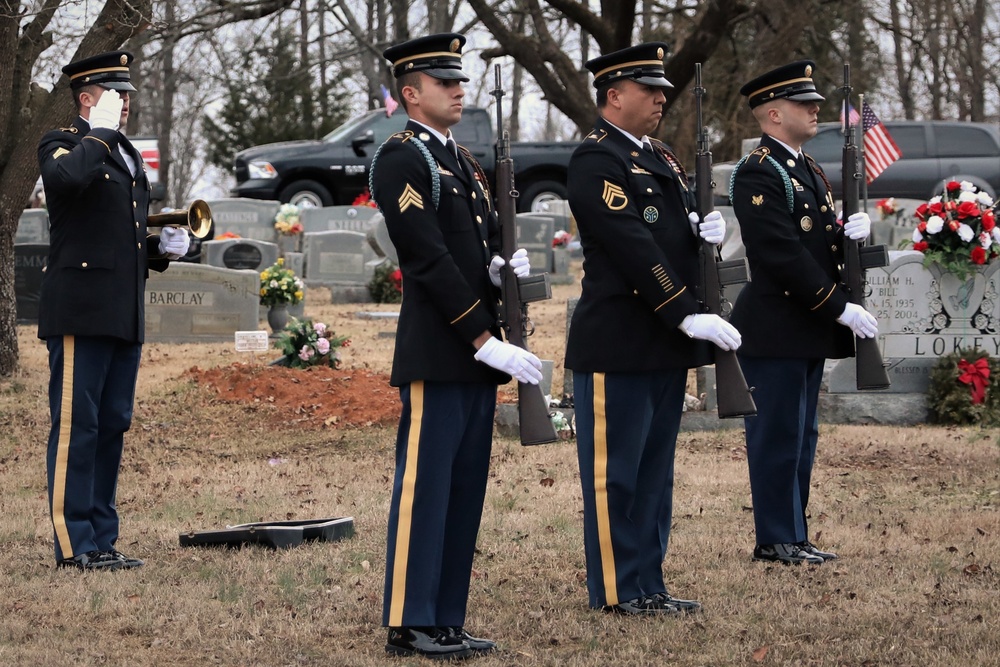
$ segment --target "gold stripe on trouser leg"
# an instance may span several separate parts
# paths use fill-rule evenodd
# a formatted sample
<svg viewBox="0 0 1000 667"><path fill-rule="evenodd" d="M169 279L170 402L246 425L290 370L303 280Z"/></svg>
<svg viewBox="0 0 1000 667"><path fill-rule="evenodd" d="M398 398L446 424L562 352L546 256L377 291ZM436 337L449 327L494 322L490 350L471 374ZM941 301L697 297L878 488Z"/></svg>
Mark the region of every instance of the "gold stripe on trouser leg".
<svg viewBox="0 0 1000 667"><path fill-rule="evenodd" d="M413 382L410 386L410 420L402 488L400 493L393 570L393 578L388 626L393 627L403 626L403 611L405 599L406 580L417 467L423 408L423 382Z"/></svg>
<svg viewBox="0 0 1000 667"><path fill-rule="evenodd" d="M65 506L66 481L72 425L73 391L74 378L75 344L74 335L63 336L63 355L62 384L60 402L60 425L57 444L52 494L52 520L63 558L71 558L75 555L66 525L64 510Z"/></svg>
<svg viewBox="0 0 1000 667"><path fill-rule="evenodd" d="M619 603L617 589L615 564L610 524L610 516L607 483L607 470L608 462L605 377L604 373L594 373L593 378L594 446L594 480L596 515L605 592L606 604L614 605Z"/></svg>

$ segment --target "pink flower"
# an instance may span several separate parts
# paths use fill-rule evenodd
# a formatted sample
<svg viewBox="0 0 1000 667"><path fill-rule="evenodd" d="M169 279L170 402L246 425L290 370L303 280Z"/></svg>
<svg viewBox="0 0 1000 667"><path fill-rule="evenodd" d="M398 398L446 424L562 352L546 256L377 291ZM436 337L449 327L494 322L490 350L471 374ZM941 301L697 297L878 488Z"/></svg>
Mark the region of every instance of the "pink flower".
<svg viewBox="0 0 1000 667"><path fill-rule="evenodd" d="M310 346L306 345L301 348L298 355L303 361L308 361L312 357L314 353L313 349Z"/></svg>
<svg viewBox="0 0 1000 667"><path fill-rule="evenodd" d="M330 341L326 338L320 338L316 343L316 348L320 355L326 355L330 350Z"/></svg>
<svg viewBox="0 0 1000 667"><path fill-rule="evenodd" d="M323 336L326 331L327 327L326 323L318 322L313 324L313 328L315 332L318 336Z"/></svg>

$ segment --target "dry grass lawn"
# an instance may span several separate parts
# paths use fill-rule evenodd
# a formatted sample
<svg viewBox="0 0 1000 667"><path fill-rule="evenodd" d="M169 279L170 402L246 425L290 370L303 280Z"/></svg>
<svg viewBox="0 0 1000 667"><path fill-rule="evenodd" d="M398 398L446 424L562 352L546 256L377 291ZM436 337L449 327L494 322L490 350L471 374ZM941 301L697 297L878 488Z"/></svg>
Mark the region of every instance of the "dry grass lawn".
<svg viewBox="0 0 1000 667"><path fill-rule="evenodd" d="M998 432L954 429L823 426L813 488L811 538L841 554L841 560L818 567L781 567L752 563L753 528L741 429L681 434L678 455L674 530L664 572L674 594L701 599L706 613L683 619L630 619L587 610L578 470L573 442L531 448L497 437L470 599L468 628L497 640L504 650L476 665L728 665L905 666L1000 665L998 571L994 560L1000 549L1000 478ZM146 559L146 566L134 571L83 574L54 568L45 489L46 359L32 327L21 327L22 371L0 383L0 542L5 563L0 571L0 666L116 665L142 667L177 665L265 666L420 665L423 660L386 658L381 613L386 519L393 466L393 428L315 428L292 421L275 429L268 404L222 404L184 376L185 369L255 361L231 351L231 345L146 345L134 423L128 436L118 495L122 524L121 551ZM248 521L354 516L356 535L347 541L306 545L285 551L181 548L178 534ZM377 335L389 325L353 318L358 306L329 306L316 289L306 311L354 337L347 366L387 372L392 339ZM540 332L535 348L559 360L568 286L558 288L555 302L535 310Z"/></svg>

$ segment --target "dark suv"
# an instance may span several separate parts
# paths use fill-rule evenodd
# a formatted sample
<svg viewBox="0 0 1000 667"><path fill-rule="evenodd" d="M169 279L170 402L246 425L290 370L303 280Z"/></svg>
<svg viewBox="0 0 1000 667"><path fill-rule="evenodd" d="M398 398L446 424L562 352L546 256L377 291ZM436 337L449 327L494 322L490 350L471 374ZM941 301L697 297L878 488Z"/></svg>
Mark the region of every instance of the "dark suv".
<svg viewBox="0 0 1000 667"><path fill-rule="evenodd" d="M901 198L926 199L942 191L944 182L948 180L967 180L994 197L1000 189L1000 128L994 124L948 121L885 121L884 125L902 152L902 157L887 168L868 186L868 198L897 197ZM821 164L830 182L835 198L840 199L842 188L841 179L842 151L844 140L839 123L821 123L815 137L805 144L802 149Z"/></svg>

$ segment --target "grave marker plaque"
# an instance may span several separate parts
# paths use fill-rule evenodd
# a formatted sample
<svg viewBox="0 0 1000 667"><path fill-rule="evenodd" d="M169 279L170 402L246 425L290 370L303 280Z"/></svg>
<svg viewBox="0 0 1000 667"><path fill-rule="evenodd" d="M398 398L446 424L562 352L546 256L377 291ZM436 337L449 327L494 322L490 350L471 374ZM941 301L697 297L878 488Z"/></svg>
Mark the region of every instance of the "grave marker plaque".
<svg viewBox="0 0 1000 667"><path fill-rule="evenodd" d="M171 263L166 272L152 272L147 282L145 296L146 310L146 340L156 342L203 342L232 340L235 331L256 330L258 325L260 279L258 272L250 270L238 270L186 263Z"/></svg>
<svg viewBox="0 0 1000 667"><path fill-rule="evenodd" d="M271 242L275 240L274 219L281 204L275 201L240 198L231 198L208 202L212 212L214 234L215 238L227 232L234 233L244 238Z"/></svg>
<svg viewBox="0 0 1000 667"><path fill-rule="evenodd" d="M14 247L14 283L16 303L16 314L18 322L37 322L39 314L39 303L42 279L48 256L49 248L48 244L24 244L16 243Z"/></svg>
<svg viewBox="0 0 1000 667"><path fill-rule="evenodd" d="M14 242L16 244L46 244L50 243L49 226L49 219L47 209L25 209L20 216Z"/></svg>

